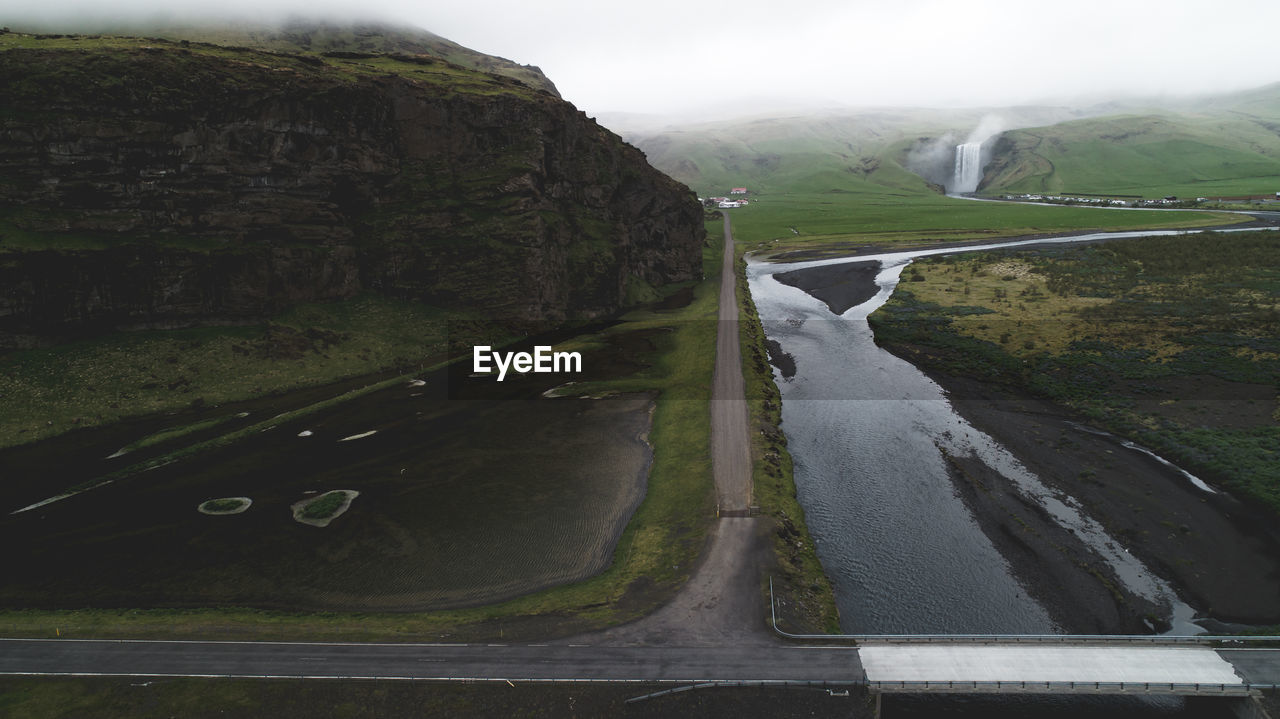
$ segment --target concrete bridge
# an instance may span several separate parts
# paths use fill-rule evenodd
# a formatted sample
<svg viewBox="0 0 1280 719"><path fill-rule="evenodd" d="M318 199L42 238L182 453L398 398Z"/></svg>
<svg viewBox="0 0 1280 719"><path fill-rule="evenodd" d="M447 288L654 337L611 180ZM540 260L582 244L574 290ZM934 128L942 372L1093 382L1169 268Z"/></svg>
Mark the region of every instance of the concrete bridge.
<svg viewBox="0 0 1280 719"><path fill-rule="evenodd" d="M920 637L863 641L857 650L864 669L863 679L876 698L877 718L882 696L902 694L968 694L1173 695L1220 698L1231 703L1234 715L1251 719L1271 719L1257 699L1260 691L1280 689L1280 648L1234 646L1246 643L1235 638L1171 639L1140 637L1020 637L1016 638ZM1213 646L1231 641L1232 647Z"/></svg>
<svg viewBox="0 0 1280 719"><path fill-rule="evenodd" d="M1168 694L1248 697L1260 690L1280 690L1280 637L1116 635L795 635L779 629L772 606L773 629L779 636L794 642L847 642L856 646L863 673L860 680L877 693L963 693Z"/></svg>
<svg viewBox="0 0 1280 719"><path fill-rule="evenodd" d="M1134 646L1123 644L1076 644L1036 645L1000 643L981 645L955 644L871 644L858 647L868 686L883 693L1131 693L1189 695L1246 696L1256 689L1275 689L1280 678L1280 651L1267 649L1218 649L1211 646Z"/></svg>

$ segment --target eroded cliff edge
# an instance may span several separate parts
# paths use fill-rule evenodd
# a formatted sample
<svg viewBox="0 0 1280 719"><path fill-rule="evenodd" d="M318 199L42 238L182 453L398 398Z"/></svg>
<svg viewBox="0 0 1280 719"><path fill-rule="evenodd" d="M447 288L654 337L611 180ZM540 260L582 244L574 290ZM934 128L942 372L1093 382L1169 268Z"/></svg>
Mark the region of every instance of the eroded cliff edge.
<svg viewBox="0 0 1280 719"><path fill-rule="evenodd" d="M8 36L0 41L0 214L0 346L45 343L50 337L130 327L164 327L255 319L294 303L374 291L495 318L522 320L589 318L616 312L655 286L699 278L703 236L702 211L691 191L650 167L642 154L562 100L512 79L469 70L427 56L278 53L152 39Z"/></svg>

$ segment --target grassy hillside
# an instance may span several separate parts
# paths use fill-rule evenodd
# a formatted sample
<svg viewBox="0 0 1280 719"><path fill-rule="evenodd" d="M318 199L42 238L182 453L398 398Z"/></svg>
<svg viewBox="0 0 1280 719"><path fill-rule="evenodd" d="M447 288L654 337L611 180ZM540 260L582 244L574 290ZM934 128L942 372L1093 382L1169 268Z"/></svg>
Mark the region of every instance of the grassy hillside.
<svg viewBox="0 0 1280 719"><path fill-rule="evenodd" d="M201 40L184 43L160 38L119 35L36 35L13 32L0 33L0 52L11 50L69 51L100 54L103 58L130 61L140 52L159 57L175 58L190 65L193 74L206 68L207 62L231 62L243 71L236 79L248 79L252 70L266 68L281 74L280 79L311 76L336 78L352 83L390 74L399 75L435 88L446 89L452 92L488 95L501 93L529 97L535 97L534 89L456 64L415 57L407 53L388 54L362 53L347 57L326 49L311 51L283 51L255 50L228 44ZM36 97L40 92L39 83L54 80L68 84L82 81L77 68L58 68L49 63L20 75L4 78L8 87ZM158 92L180 97L184 89L158 88ZM109 92L109 80L100 80L96 89Z"/></svg>
<svg viewBox="0 0 1280 719"><path fill-rule="evenodd" d="M1280 86L1209 100L1181 111L1094 118L1007 132L995 148L995 157L987 169L983 192L1088 193L1155 196L1203 197L1269 194L1280 191Z"/></svg>
<svg viewBox="0 0 1280 719"><path fill-rule="evenodd" d="M486 55L424 30L406 26L395 26L375 23L339 24L317 21L293 20L277 26L250 24L221 24L217 26L181 25L90 27L60 27L55 31L125 35L141 35L178 41L185 40L224 46L234 46L292 53L326 53L339 52L381 55L425 55L441 59L460 67L514 78L533 88L545 90L558 97L556 87L537 67L519 64L503 58ZM23 28L44 32L55 32L47 28Z"/></svg>
<svg viewBox="0 0 1280 719"><path fill-rule="evenodd" d="M962 139L992 111L981 109L950 110L908 109L886 109L855 112L749 119L690 126L653 133L627 133L623 127L623 136L647 152L650 162L703 195L718 195L737 185L761 192L822 192L834 189L867 192L866 179L874 184L918 191L923 187L919 177L901 167L912 139L949 135ZM1001 117L1023 126L1056 122L1073 116L1070 111L1050 106L1000 109ZM886 151L893 157L886 163Z"/></svg>

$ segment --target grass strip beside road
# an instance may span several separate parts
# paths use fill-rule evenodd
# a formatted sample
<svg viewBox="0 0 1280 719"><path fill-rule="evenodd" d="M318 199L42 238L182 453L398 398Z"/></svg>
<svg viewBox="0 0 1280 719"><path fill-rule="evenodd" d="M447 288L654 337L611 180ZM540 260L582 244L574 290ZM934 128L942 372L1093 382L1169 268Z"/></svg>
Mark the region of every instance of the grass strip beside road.
<svg viewBox="0 0 1280 719"><path fill-rule="evenodd" d="M774 380L765 345L766 337L747 283L744 253L740 248L736 256L738 277L737 292L740 312L739 333L752 443L753 497L773 524L770 535L777 571L773 588L778 608L779 627L787 631L803 634L840 632L839 618L833 589L816 553L816 545L809 534L803 509L796 496L792 461L781 425L782 399Z"/></svg>

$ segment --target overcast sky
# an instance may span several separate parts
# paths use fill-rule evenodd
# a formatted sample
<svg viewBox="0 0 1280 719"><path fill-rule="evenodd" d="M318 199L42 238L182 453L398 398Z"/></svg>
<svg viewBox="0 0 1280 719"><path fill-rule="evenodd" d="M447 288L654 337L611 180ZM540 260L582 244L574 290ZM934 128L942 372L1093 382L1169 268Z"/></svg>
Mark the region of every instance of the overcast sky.
<svg viewBox="0 0 1280 719"><path fill-rule="evenodd" d="M198 18L215 6L218 12L243 15L330 14L349 19L364 16L416 25L483 52L541 67L567 98L589 114L624 112L665 114L746 109L759 105L782 107L903 105L944 107L1017 104L1079 96L1186 94L1246 88L1280 81L1276 36L1280 23L1280 3L1273 0L1081 0L1052 3L1025 0L665 0L578 2L567 0L359 0L226 0L185 4L180 0L0 0L0 24L18 25L26 18L146 16L164 12L174 19Z"/></svg>

